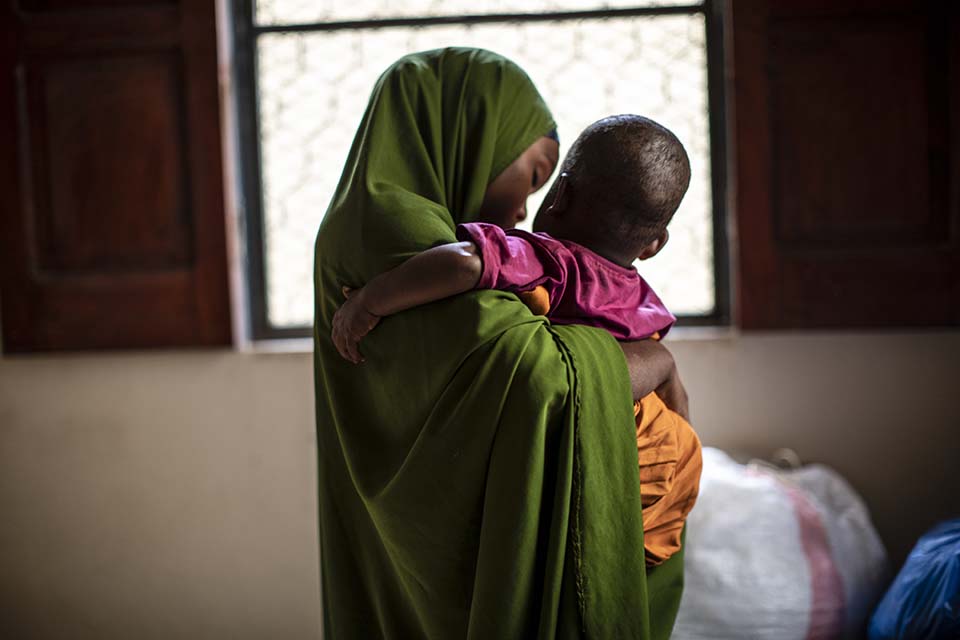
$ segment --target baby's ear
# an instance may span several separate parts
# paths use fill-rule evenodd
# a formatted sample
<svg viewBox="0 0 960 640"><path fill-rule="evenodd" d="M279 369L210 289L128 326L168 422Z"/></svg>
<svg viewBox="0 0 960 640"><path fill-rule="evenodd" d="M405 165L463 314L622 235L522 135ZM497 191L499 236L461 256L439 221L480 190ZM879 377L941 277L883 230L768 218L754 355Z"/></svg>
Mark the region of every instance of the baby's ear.
<svg viewBox="0 0 960 640"><path fill-rule="evenodd" d="M550 214L556 216L562 215L568 207L569 193L570 189L569 182L569 174L565 172L561 172L557 178L554 185L551 190L553 193L552 198L545 211Z"/></svg>
<svg viewBox="0 0 960 640"><path fill-rule="evenodd" d="M645 247L638 257L639 260L645 260L653 257L662 250L669 240L669 234L668 230L664 229L660 236Z"/></svg>

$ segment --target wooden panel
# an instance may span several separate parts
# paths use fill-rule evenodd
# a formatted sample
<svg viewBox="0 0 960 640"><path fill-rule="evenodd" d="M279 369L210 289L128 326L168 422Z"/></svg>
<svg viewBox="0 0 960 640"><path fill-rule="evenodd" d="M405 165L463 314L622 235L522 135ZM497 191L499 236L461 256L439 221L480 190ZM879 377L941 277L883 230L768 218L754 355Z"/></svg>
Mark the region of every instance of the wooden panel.
<svg viewBox="0 0 960 640"><path fill-rule="evenodd" d="M74 11L86 9L100 9L115 8L138 7L167 4L176 4L176 0L20 0L16 3L21 11Z"/></svg>
<svg viewBox="0 0 960 640"><path fill-rule="evenodd" d="M185 30L191 26L181 21L182 11L174 4L157 4L134 9L93 9L86 11L58 11L22 12L12 26L16 29L22 53L38 54L51 53L78 55L102 55L108 52L123 52L148 51L177 49L182 51Z"/></svg>
<svg viewBox="0 0 960 640"><path fill-rule="evenodd" d="M948 228L946 153L947 110L946 73L936 67L947 62L932 47L942 41L927 38L925 16L878 17L855 20L820 19L772 22L770 30L770 97L775 227L781 247L802 243L814 246L900 245L913 242L939 242Z"/></svg>
<svg viewBox="0 0 960 640"><path fill-rule="evenodd" d="M789 328L960 325L960 155L957 132L960 125L958 94L960 32L957 5L883 0L878 2L793 0L777 3L737 0L733 7L737 219L740 263L739 312L743 328Z"/></svg>
<svg viewBox="0 0 960 640"><path fill-rule="evenodd" d="M812 258L809 254L785 258L780 286L783 292L782 324L792 327L877 327L946 326L957 323L955 300L960 293L956 271L945 265L943 254L917 251L905 256L896 251L892 257L881 252L866 253L855 257L848 253L833 250Z"/></svg>
<svg viewBox="0 0 960 640"><path fill-rule="evenodd" d="M214 4L205 0L173 2L124 2L124 11L103 11L107 2L31 2L32 14L0 5L0 137L15 143L0 146L0 250L4 349L7 353L40 350L226 345L231 341L226 266Z"/></svg>
<svg viewBox="0 0 960 640"><path fill-rule="evenodd" d="M44 271L66 271L75 275L88 270L145 270L183 268L191 262L191 220L186 169L184 106L178 52L151 55L94 57L46 60L26 66L29 141L25 153L33 159L33 184L27 185L36 235L37 266Z"/></svg>

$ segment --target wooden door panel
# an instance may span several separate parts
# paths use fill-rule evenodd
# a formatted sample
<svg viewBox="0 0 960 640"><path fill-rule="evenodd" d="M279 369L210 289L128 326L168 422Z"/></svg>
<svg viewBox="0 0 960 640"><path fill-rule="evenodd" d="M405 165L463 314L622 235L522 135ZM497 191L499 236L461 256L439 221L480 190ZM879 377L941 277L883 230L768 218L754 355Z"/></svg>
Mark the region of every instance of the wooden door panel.
<svg viewBox="0 0 960 640"><path fill-rule="evenodd" d="M179 2L20 3L20 11L5 7L3 27L7 47L1 52L0 124L4 138L13 142L0 151L2 218L2 300L4 348L7 352L64 349L223 345L231 343L227 281L214 8L213 2L183 0ZM107 5L125 4L123 11L102 9Z"/></svg>
<svg viewBox="0 0 960 640"><path fill-rule="evenodd" d="M960 167L956 130L960 125L960 105L957 100L960 11L950 3L791 0L777 3L739 0L732 2L734 99L740 260L739 317L744 328L960 325L960 209L957 198Z"/></svg>
<svg viewBox="0 0 960 640"><path fill-rule="evenodd" d="M192 261L191 210L182 75L177 52L147 54L69 57L65 59L43 59L25 64L28 130L26 155L32 159L31 181L25 187L36 238L37 264L48 276L61 271L73 276L89 271L157 270L186 269Z"/></svg>
<svg viewBox="0 0 960 640"><path fill-rule="evenodd" d="M832 251L813 256L809 252L786 256L783 262L781 287L783 292L782 322L790 326L847 328L948 326L957 322L953 307L948 302L960 295L957 283L956 270L944 256L936 252L916 251L905 255L895 250L892 256L879 251L856 255L843 251Z"/></svg>
<svg viewBox="0 0 960 640"><path fill-rule="evenodd" d="M81 9L105 9L138 7L162 5L176 5L178 0L14 0L21 11L28 12L63 11L75 11Z"/></svg>
<svg viewBox="0 0 960 640"><path fill-rule="evenodd" d="M946 153L931 153L931 146L946 147L946 74L926 73L928 65L933 64L923 16L883 17L871 19L782 21L771 24L771 54L770 99L775 224L779 243L845 244L855 245L931 240L941 237L946 225Z"/></svg>

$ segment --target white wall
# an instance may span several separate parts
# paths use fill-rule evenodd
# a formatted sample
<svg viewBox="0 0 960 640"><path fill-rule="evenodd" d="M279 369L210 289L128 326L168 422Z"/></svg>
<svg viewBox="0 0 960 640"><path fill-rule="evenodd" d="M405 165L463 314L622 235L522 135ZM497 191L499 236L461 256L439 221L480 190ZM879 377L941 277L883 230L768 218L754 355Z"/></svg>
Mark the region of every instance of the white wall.
<svg viewBox="0 0 960 640"><path fill-rule="evenodd" d="M230 353L173 353L148 355L4 358L0 367L0 638L190 639L295 639L319 636L315 439L313 431L312 370L308 355L253 356Z"/></svg>
<svg viewBox="0 0 960 640"><path fill-rule="evenodd" d="M176 353L0 357L0 634L3 638L314 638L320 632L311 360L309 354ZM769 335L670 342L691 392L694 423L706 443L762 456L781 446L792 446L804 459L826 462L839 469L868 500L882 534L898 557L924 528L939 518L960 515L955 464L960 457L960 332L945 333Z"/></svg>

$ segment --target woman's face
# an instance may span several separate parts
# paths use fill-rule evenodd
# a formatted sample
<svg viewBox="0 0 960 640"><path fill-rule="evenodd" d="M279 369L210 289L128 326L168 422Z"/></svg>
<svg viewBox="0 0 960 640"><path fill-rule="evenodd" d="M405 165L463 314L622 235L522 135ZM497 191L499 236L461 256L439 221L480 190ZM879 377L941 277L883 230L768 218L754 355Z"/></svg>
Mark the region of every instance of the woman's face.
<svg viewBox="0 0 960 640"><path fill-rule="evenodd" d="M488 186L479 212L478 221L495 224L505 229L513 228L527 217L526 204L527 198L546 184L556 167L559 157L559 143L554 139L544 136L537 140L499 174Z"/></svg>

